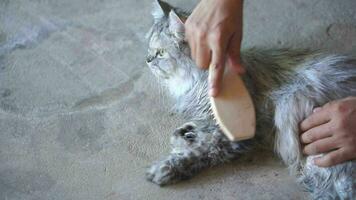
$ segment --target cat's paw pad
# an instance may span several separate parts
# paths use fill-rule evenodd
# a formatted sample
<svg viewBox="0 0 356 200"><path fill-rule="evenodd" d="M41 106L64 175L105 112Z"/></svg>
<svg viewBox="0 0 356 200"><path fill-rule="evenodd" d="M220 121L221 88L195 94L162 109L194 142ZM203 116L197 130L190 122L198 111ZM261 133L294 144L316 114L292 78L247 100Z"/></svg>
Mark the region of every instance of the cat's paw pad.
<svg viewBox="0 0 356 200"><path fill-rule="evenodd" d="M194 140L196 137L196 124L195 124L191 122L184 124L183 126L176 129L174 133L175 136L182 137L186 140L189 141L194 141Z"/></svg>
<svg viewBox="0 0 356 200"><path fill-rule="evenodd" d="M175 182L175 175L174 170L172 166L168 161L162 161L151 166L149 170L146 173L146 179L152 182L161 186L169 184Z"/></svg>

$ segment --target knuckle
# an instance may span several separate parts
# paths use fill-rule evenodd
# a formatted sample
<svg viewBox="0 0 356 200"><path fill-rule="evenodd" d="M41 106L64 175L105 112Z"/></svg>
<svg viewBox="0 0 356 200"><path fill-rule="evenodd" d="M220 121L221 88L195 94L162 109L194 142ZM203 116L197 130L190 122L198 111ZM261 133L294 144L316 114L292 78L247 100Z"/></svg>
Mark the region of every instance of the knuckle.
<svg viewBox="0 0 356 200"><path fill-rule="evenodd" d="M206 67L206 65L203 59L197 59L197 66L201 69L205 69Z"/></svg>
<svg viewBox="0 0 356 200"><path fill-rule="evenodd" d="M311 115L308 120L307 123L308 121L308 125L314 124L317 120L317 117L315 115Z"/></svg>
<svg viewBox="0 0 356 200"><path fill-rule="evenodd" d="M340 131L339 133L338 131L337 138L337 139L341 141L341 142L344 141L348 142L350 138L349 137L349 136L346 131Z"/></svg>
<svg viewBox="0 0 356 200"><path fill-rule="evenodd" d="M340 116L340 118L338 120L337 125L337 129L338 131L342 131L342 132L344 131L348 124L348 118L344 116Z"/></svg>
<svg viewBox="0 0 356 200"><path fill-rule="evenodd" d="M198 68L203 69L205 69L205 67L199 59L196 61L196 63Z"/></svg>
<svg viewBox="0 0 356 200"><path fill-rule="evenodd" d="M337 110L339 102L340 101L331 101L327 103L322 107L322 108L329 111L330 112L334 113L337 112L338 108Z"/></svg>
<svg viewBox="0 0 356 200"><path fill-rule="evenodd" d="M335 102L332 101L327 103L322 107L324 108L328 109L326 108L332 108Z"/></svg>
<svg viewBox="0 0 356 200"><path fill-rule="evenodd" d="M332 133L335 132L335 127L331 125L329 126L327 126L326 130L328 133Z"/></svg>
<svg viewBox="0 0 356 200"><path fill-rule="evenodd" d="M336 146L345 146L345 140L339 137L334 137L333 144Z"/></svg>
<svg viewBox="0 0 356 200"><path fill-rule="evenodd" d="M304 150L306 154L310 155L314 154L315 150L315 145L311 144L309 145L307 145Z"/></svg>
<svg viewBox="0 0 356 200"><path fill-rule="evenodd" d="M193 32L194 27L194 23L192 22L188 19L186 22L184 27L187 33L189 33Z"/></svg>
<svg viewBox="0 0 356 200"><path fill-rule="evenodd" d="M305 129L305 122L303 121L300 123L299 124L298 129L299 127L299 132L302 133Z"/></svg>
<svg viewBox="0 0 356 200"><path fill-rule="evenodd" d="M195 21L191 21L188 19L185 25L185 28L187 32L194 34L196 31L197 30L199 30L199 23Z"/></svg>
<svg viewBox="0 0 356 200"><path fill-rule="evenodd" d="M313 141L314 138L313 138L312 134L308 133L306 133L305 135L304 133L303 141L306 141L304 142L311 143L309 142Z"/></svg>
<svg viewBox="0 0 356 200"><path fill-rule="evenodd" d="M301 131L306 131L309 126L309 123L310 119L308 118L306 119L300 123L300 127Z"/></svg>
<svg viewBox="0 0 356 200"><path fill-rule="evenodd" d="M211 33L211 38L214 43L221 43L222 39L222 33L219 31L215 31Z"/></svg>
<svg viewBox="0 0 356 200"><path fill-rule="evenodd" d="M349 157L349 152L347 148L344 148L341 152L340 150L339 159L336 161L334 162L336 162L340 160L345 159Z"/></svg>
<svg viewBox="0 0 356 200"><path fill-rule="evenodd" d="M347 137L347 141L350 147L351 147L356 150L356 137Z"/></svg>
<svg viewBox="0 0 356 200"><path fill-rule="evenodd" d="M191 28L195 29L199 29L200 27L200 23L197 21L191 21L190 25L191 27Z"/></svg>
<svg viewBox="0 0 356 200"><path fill-rule="evenodd" d="M335 164L335 158L330 156L327 156L325 159L324 165L327 166L331 166L334 162Z"/></svg>
<svg viewBox="0 0 356 200"><path fill-rule="evenodd" d="M301 134L300 140L305 143L308 143L308 140L307 135L306 137L304 133L302 136Z"/></svg>
<svg viewBox="0 0 356 200"><path fill-rule="evenodd" d="M350 157L349 155L350 159L354 159L355 161L356 157L356 147L354 146L350 148Z"/></svg>
<svg viewBox="0 0 356 200"><path fill-rule="evenodd" d="M318 138L314 135L316 134L311 133L309 134L308 135L308 140L311 141L311 142L316 140Z"/></svg>
<svg viewBox="0 0 356 200"><path fill-rule="evenodd" d="M339 102L335 104L335 108L337 112L342 113L344 113L348 111L348 105L344 102Z"/></svg>
<svg viewBox="0 0 356 200"><path fill-rule="evenodd" d="M211 63L212 67L214 67L215 72L218 73L222 71L220 70L223 70L224 65L222 63L222 59L219 54L220 53L217 53L218 50L217 50L213 48L213 54ZM216 52L214 52L215 50Z"/></svg>
<svg viewBox="0 0 356 200"><path fill-rule="evenodd" d="M344 99L347 100L352 100L356 97L350 96L348 96Z"/></svg>
<svg viewBox="0 0 356 200"><path fill-rule="evenodd" d="M311 148L311 152L312 154L316 154L319 153L320 147L318 144L314 144L316 145L312 145Z"/></svg>
<svg viewBox="0 0 356 200"><path fill-rule="evenodd" d="M197 29L196 32L196 34L199 40L204 40L206 37L206 31L201 29Z"/></svg>
<svg viewBox="0 0 356 200"><path fill-rule="evenodd" d="M219 63L217 62L219 61L213 60L212 60L209 67L211 67L215 69L213 70L218 70ZM214 77L215 79L215 76Z"/></svg>

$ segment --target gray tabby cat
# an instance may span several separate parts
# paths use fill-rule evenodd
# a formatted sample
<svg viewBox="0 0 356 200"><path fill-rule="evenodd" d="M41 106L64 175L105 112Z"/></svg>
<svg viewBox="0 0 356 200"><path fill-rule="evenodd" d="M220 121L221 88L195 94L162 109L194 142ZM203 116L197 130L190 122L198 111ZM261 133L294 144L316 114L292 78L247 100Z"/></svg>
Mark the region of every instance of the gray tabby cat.
<svg viewBox="0 0 356 200"><path fill-rule="evenodd" d="M348 57L335 55L326 56L318 54L313 54L303 51L294 51L250 49L242 52L242 61L247 71L243 79L251 94L256 108L257 122L256 137L251 140L236 142L231 142L224 136L211 115L208 93L207 72L197 68L190 57L189 47L184 41L184 26L178 15L187 18L186 14L161 1L155 1L153 11L154 23L148 35L149 41L149 53L147 59L147 63L153 73L168 90L175 101L175 110L183 115L189 122L175 130L171 138L172 151L168 157L154 164L147 172L147 179L159 185L169 184L180 180L189 178L204 168L224 163L238 157L260 141L275 139L275 149L291 171L310 192L313 199L356 199L355 191L356 187L356 161L351 161L328 168L319 168L311 162L311 157L303 157L301 150L298 124L311 113L314 107L321 106L328 102L349 96L356 96L356 60Z"/></svg>

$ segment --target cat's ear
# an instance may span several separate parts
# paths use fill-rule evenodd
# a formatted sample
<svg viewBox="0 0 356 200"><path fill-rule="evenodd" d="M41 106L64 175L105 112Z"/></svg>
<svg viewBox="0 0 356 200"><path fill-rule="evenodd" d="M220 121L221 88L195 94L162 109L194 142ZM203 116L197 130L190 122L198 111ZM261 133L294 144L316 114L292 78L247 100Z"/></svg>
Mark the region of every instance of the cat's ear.
<svg viewBox="0 0 356 200"><path fill-rule="evenodd" d="M183 22L176 13L172 10L171 10L169 14L169 28L170 32L176 36L176 37L180 39L184 39L184 31L185 33L184 24Z"/></svg>
<svg viewBox="0 0 356 200"><path fill-rule="evenodd" d="M161 19L167 15L170 9L168 4L159 0L154 0L153 5L153 7L151 13L153 17L155 22L157 22L161 20Z"/></svg>

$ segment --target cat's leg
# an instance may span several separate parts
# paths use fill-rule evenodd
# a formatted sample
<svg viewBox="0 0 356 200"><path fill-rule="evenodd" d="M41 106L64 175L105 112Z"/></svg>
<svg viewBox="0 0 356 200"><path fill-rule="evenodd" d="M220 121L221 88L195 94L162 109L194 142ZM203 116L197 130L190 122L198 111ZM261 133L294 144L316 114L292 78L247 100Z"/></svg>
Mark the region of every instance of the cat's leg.
<svg viewBox="0 0 356 200"><path fill-rule="evenodd" d="M274 122L277 129L276 134L275 145L275 149L279 155L288 166L293 173L297 173L301 169L304 157L303 158L302 152L301 145L299 137L299 123L307 116L311 114L315 104L312 100L299 94L299 92L289 93L289 91L284 91L275 94L275 107Z"/></svg>
<svg viewBox="0 0 356 200"><path fill-rule="evenodd" d="M191 177L202 169L211 166L217 165L230 160L236 157L240 153L247 150L249 142L231 142L222 134L217 126L211 124L207 121L191 122L185 124L176 130L171 138L172 151L169 156L165 159L156 163L148 170L146 175L147 179L159 185L166 185L180 180L187 179Z"/></svg>
<svg viewBox="0 0 356 200"><path fill-rule="evenodd" d="M323 168L317 166L312 162L313 156L302 156L302 149L299 138L300 138L299 123L312 113L313 108L317 106L321 106L330 101L345 97L353 91L352 87L356 87L356 79L352 77L344 81L337 81L337 75L343 72L332 73L336 80L331 79L327 82L319 79L329 75L321 73L328 70L334 72L324 64L324 70L313 69L313 68L298 75L303 76L302 81L296 81L284 88L282 88L274 94L275 103L275 125L277 129L276 145L276 149L278 153L294 174L298 176L299 182L304 186L306 190L310 192L313 199L356 199L356 161L351 161L331 167ZM356 75L355 70L353 73L349 73L347 76ZM349 90L342 90L342 88L349 88ZM328 83L331 85L320 85ZM327 88L329 90L321 90ZM335 87L335 91L331 90Z"/></svg>
<svg viewBox="0 0 356 200"><path fill-rule="evenodd" d="M299 123L307 116L311 113L313 108L316 103L312 101L312 98L308 98L300 93L297 92L291 95L281 96L276 103L275 120L275 124L277 128L276 149L277 151L284 161L289 167L292 173L298 177L298 180L306 190L310 192L313 199L355 199L356 181L356 162L354 161L343 163L333 167L323 168L317 166L312 162L313 156L304 157L301 152L301 147L299 139Z"/></svg>

